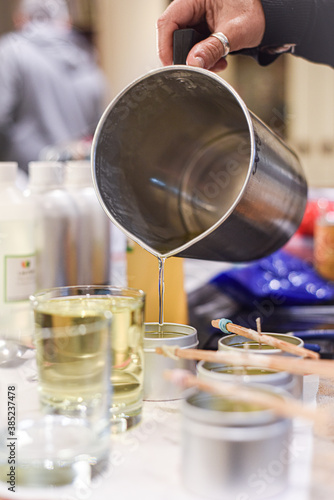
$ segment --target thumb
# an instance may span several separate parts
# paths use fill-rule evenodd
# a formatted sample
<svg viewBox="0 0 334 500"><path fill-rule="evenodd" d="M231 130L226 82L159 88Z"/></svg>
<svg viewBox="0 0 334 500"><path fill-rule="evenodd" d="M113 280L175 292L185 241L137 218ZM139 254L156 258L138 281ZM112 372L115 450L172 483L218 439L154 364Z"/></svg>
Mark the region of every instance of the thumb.
<svg viewBox="0 0 334 500"><path fill-rule="evenodd" d="M213 36L209 36L209 37L195 45L191 50L188 55L187 60L187 65L192 66L199 67L207 69L211 69L216 67L219 61L219 69L224 69L227 65L225 59L223 59L225 52L224 46L220 40Z"/></svg>

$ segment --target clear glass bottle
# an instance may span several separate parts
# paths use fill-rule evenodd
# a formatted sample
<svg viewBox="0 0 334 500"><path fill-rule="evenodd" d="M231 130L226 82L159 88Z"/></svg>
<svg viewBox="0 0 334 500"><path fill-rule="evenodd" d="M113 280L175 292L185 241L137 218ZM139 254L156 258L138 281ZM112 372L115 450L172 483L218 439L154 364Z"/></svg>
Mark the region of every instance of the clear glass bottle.
<svg viewBox="0 0 334 500"><path fill-rule="evenodd" d="M37 207L37 253L36 257L37 275L37 290L58 286L77 285L77 248L79 216L74 200L64 188L63 182L64 178L64 165L59 162L47 162L39 161L29 163L29 181L25 196L35 202Z"/></svg>
<svg viewBox="0 0 334 500"><path fill-rule="evenodd" d="M32 201L26 199L20 189L15 185L18 169L17 162L1 162L0 167L0 274L2 282L0 288L0 338L12 338L22 341L27 337L31 338L32 320L32 315L29 300L29 296L35 292L36 286L36 218L35 206Z"/></svg>
<svg viewBox="0 0 334 500"><path fill-rule="evenodd" d="M82 285L97 284L108 284L110 280L111 254L111 222L101 206L98 200L93 184L90 161L83 161L70 161L65 164L65 187L73 198L77 206L79 214L78 259L78 283Z"/></svg>

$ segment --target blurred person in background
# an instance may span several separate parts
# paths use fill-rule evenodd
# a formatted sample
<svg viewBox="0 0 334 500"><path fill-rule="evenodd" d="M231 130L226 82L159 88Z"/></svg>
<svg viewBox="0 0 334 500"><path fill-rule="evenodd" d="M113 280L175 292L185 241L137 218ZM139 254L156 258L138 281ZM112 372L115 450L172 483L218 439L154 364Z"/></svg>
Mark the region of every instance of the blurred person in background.
<svg viewBox="0 0 334 500"><path fill-rule="evenodd" d="M267 65L276 59L281 53L289 52L315 62L324 64L334 67L334 31L333 27L334 13L334 0L174 0L158 20L157 27L159 55L163 65L172 64L172 34L177 29L194 27L207 38L194 46L188 55L187 64L215 71L226 69L227 63L224 57L227 53L240 51L253 57L262 65ZM229 47L215 36L209 36L215 33L226 35Z"/></svg>
<svg viewBox="0 0 334 500"><path fill-rule="evenodd" d="M4 35L0 40L0 161L17 161L21 169L27 171L28 162L39 159L41 151L47 146L53 146L92 136L105 105L107 90L107 86L103 75L96 62L94 50L83 36L73 30L66 0L18 0L13 16L13 20L16 31Z"/></svg>

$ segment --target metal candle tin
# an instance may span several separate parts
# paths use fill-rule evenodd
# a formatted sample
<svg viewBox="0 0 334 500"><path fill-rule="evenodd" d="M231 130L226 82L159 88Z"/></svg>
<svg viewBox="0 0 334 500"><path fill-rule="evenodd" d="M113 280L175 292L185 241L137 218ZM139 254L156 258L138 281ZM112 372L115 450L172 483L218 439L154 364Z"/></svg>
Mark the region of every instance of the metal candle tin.
<svg viewBox="0 0 334 500"><path fill-rule="evenodd" d="M232 334L222 337L218 342L218 350L225 350L236 349L239 353L242 348L242 345L246 343L252 343L252 340L240 335L236 334ZM300 347L303 347L304 343L302 339L291 335L285 334L266 333L266 334L279 340L282 340L293 344ZM253 354L263 354L267 355L274 354L279 354L291 356L291 353L284 352L280 349L273 347L269 349L264 349L265 348L251 348L250 352Z"/></svg>
<svg viewBox="0 0 334 500"><path fill-rule="evenodd" d="M196 374L196 362L192 360L186 360L182 359L176 360L160 355L155 352L156 348L164 345L171 346L177 345L179 349L196 348L198 344L197 330L191 326L172 323L164 323L161 327L161 332L159 333L159 323L145 323L144 350L144 400L149 401L163 401L180 399L184 396L184 391L172 383L164 379L164 371L179 368L186 369Z"/></svg>
<svg viewBox="0 0 334 500"><path fill-rule="evenodd" d="M182 452L182 475L185 487L192 492L211 500L237 500L241 499L254 500L266 499L285 490L288 485L289 453L289 444L292 426L291 420L277 417L269 410L250 408L248 403L230 402L222 397L200 392L196 392L184 399L183 406Z"/></svg>
<svg viewBox="0 0 334 500"><path fill-rule="evenodd" d="M240 335L234 334L223 336L218 342L218 350L235 350L239 352L242 347L236 347L235 344L242 346L243 344L251 342L251 340L247 338ZM285 341L293 344L300 347L304 346L303 340L297 337L287 334L283 334L267 333L265 334L276 338L276 339ZM280 349L273 347L270 349L252 348L249 353L256 354L273 355L294 356L288 352L284 352ZM294 397L303 398L304 386L304 375L295 375L296 384Z"/></svg>
<svg viewBox="0 0 334 500"><path fill-rule="evenodd" d="M303 397L303 382L302 377L291 374L287 372L271 370L266 368L230 366L226 364L222 364L202 361L197 364L197 376L203 380L210 382L209 381L254 384L261 384L277 387L289 393L298 399Z"/></svg>

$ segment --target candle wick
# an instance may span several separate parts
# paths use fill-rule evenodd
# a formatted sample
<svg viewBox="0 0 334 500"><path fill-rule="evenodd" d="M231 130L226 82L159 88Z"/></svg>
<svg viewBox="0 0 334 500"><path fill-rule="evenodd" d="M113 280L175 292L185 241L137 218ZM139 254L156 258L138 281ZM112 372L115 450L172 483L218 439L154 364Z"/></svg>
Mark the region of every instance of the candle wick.
<svg viewBox="0 0 334 500"><path fill-rule="evenodd" d="M257 330L258 334L261 335L262 335L261 324L261 320L259 316L256 320ZM259 342L259 348L262 349L262 344L260 339Z"/></svg>

